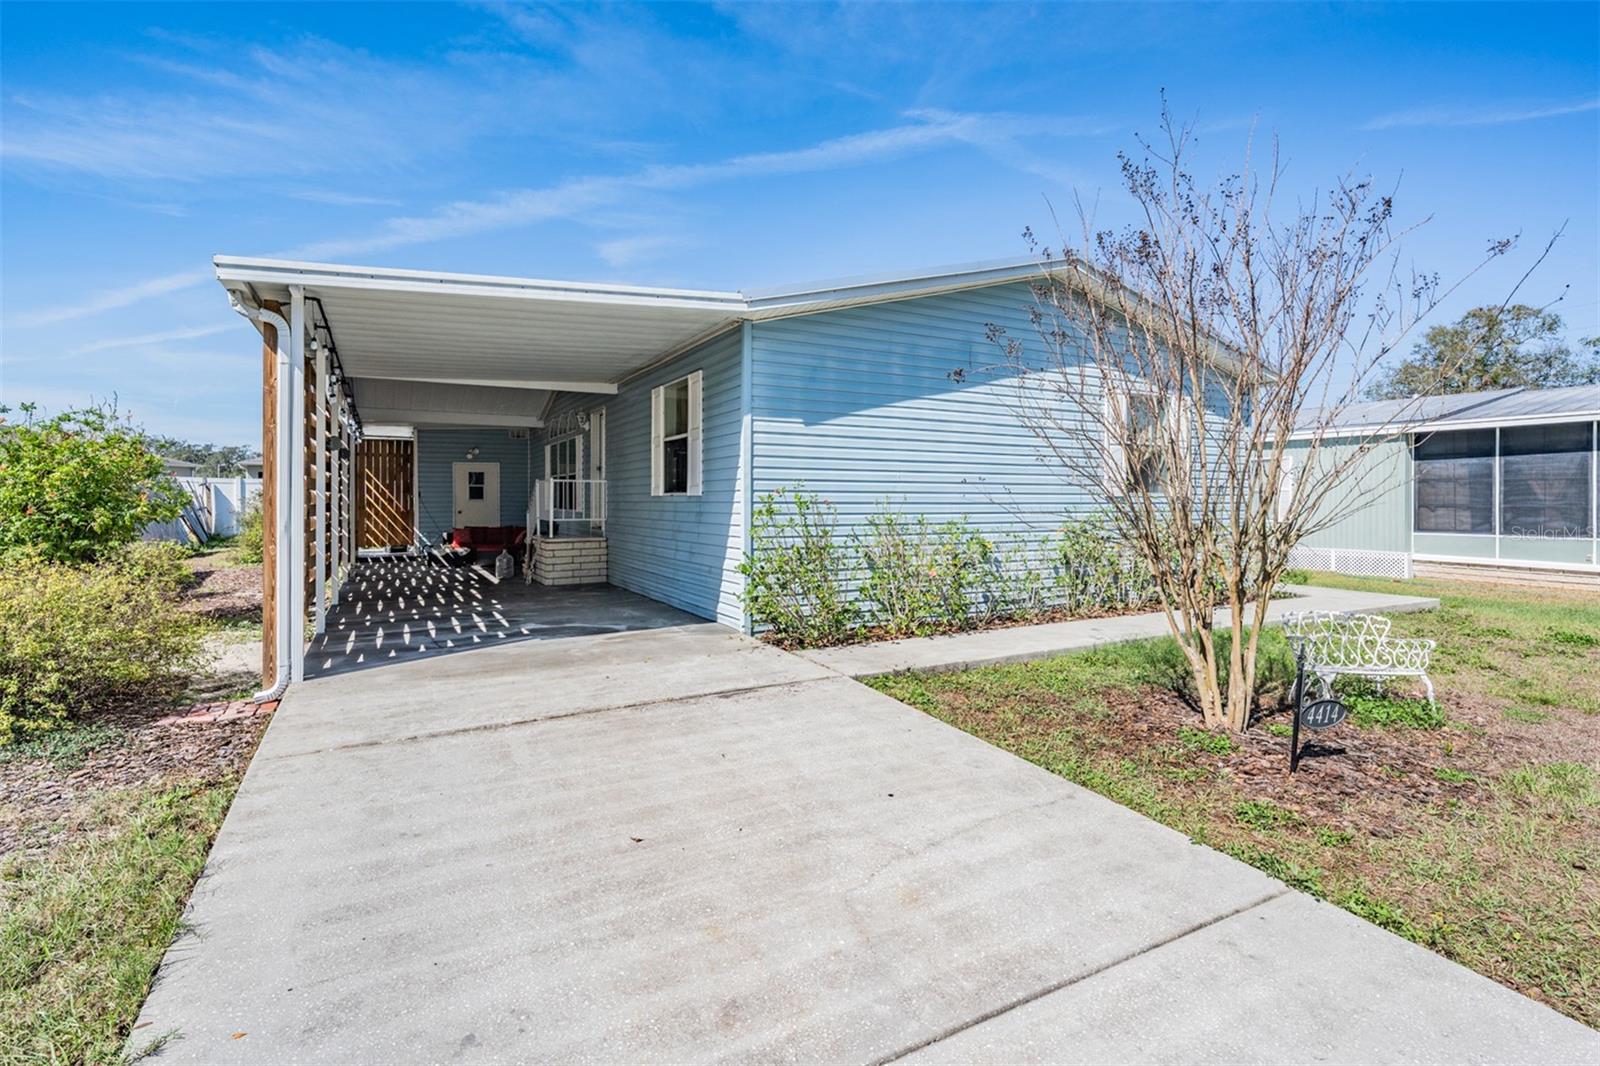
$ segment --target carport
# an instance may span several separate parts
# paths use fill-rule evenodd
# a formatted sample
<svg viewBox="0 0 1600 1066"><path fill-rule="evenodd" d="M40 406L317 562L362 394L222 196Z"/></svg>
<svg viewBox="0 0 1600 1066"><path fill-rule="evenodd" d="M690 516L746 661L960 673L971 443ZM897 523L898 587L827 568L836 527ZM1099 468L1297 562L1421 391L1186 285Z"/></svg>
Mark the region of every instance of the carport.
<svg viewBox="0 0 1600 1066"><path fill-rule="evenodd" d="M533 280L217 256L214 268L235 309L255 323L263 342L263 684L273 694L305 676L308 644L324 637L360 556L357 534L368 457L380 454L373 441L402 441L422 427L499 427L532 431L542 428L553 401L566 394L615 395L620 383L735 325L746 306L741 294ZM423 539L412 519L408 546L419 547Z"/></svg>

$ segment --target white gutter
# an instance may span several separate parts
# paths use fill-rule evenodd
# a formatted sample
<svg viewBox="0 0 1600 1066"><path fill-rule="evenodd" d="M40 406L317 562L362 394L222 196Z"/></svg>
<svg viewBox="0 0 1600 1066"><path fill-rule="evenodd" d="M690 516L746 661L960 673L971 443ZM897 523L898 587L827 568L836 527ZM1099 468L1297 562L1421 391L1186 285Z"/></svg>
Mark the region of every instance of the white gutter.
<svg viewBox="0 0 1600 1066"><path fill-rule="evenodd" d="M316 401L315 488L315 559L316 569L314 577L314 634L320 636L325 632L326 580L328 557L327 547L328 517L326 499L328 486L327 473L327 439L330 429L328 415L328 376L329 358L326 347L314 340L316 379L313 386Z"/></svg>
<svg viewBox="0 0 1600 1066"><path fill-rule="evenodd" d="M269 325L274 328L277 375L276 420L279 430L276 443L275 521L277 526L275 560L275 602L278 606L275 646L276 677L273 685L248 698L252 702L263 702L279 698L291 681L290 635L284 607L288 602L291 577L288 554L282 548L289 536L291 519L286 506L288 494L292 491L289 443L281 429L289 423L291 392L287 385L291 378L290 326L279 314L246 304L238 292L230 292L230 303L235 310L258 326Z"/></svg>
<svg viewBox="0 0 1600 1066"><path fill-rule="evenodd" d="M280 427L280 434L292 429L290 449L293 477L290 482L293 521L290 533L289 629L291 678L295 682L304 681L304 660L306 613L304 579L307 524L305 482L306 447L305 436L306 417L304 388L301 381L305 360L305 303L303 286L293 285L289 288L291 299L291 344L290 353L292 392L290 417L286 426Z"/></svg>

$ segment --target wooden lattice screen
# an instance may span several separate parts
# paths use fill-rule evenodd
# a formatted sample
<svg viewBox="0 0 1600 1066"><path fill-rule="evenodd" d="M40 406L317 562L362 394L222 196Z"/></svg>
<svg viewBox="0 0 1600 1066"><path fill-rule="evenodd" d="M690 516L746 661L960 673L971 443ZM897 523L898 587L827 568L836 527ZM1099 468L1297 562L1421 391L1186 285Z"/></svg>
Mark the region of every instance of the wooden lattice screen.
<svg viewBox="0 0 1600 1066"><path fill-rule="evenodd" d="M356 532L358 549L410 546L414 540L415 515L413 489L414 450L412 440L388 439L370 439L359 442L356 465Z"/></svg>

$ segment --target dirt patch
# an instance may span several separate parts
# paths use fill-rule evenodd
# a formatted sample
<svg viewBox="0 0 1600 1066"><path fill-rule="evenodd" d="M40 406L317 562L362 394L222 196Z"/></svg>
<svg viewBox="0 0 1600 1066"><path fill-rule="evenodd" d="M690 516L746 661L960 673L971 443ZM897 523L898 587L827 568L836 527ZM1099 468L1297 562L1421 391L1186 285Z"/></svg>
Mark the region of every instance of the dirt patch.
<svg viewBox="0 0 1600 1066"><path fill-rule="evenodd" d="M194 583L184 591L182 602L183 609L218 622L260 621L263 605L260 566L231 563L225 554L199 556L187 562L194 576Z"/></svg>

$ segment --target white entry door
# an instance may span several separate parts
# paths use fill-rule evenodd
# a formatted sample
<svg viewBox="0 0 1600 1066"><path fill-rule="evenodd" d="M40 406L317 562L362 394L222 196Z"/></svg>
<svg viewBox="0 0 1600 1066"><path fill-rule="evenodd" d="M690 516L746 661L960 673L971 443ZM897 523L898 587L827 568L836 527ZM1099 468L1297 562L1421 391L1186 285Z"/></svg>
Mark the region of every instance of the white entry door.
<svg viewBox="0 0 1600 1066"><path fill-rule="evenodd" d="M453 464L454 525L458 527L471 526L497 526L501 524L499 474L499 463L459 462Z"/></svg>

